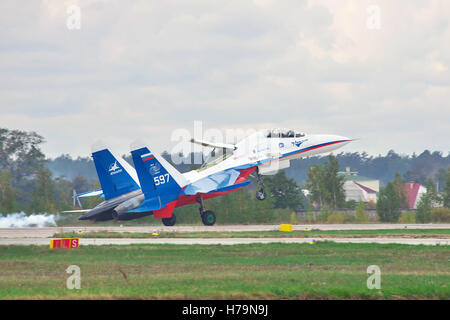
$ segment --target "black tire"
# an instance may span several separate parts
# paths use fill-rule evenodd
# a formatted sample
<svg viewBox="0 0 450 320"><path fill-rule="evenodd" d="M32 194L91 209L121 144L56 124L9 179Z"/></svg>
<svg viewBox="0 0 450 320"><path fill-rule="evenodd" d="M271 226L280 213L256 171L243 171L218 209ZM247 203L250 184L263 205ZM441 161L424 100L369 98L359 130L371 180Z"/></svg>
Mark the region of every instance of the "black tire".
<svg viewBox="0 0 450 320"><path fill-rule="evenodd" d="M211 226L215 224L216 220L216 216L214 212L209 210L203 212L202 216L202 220L203 224L207 226Z"/></svg>
<svg viewBox="0 0 450 320"><path fill-rule="evenodd" d="M162 221L165 226L174 226L176 223L176 218L175 214L171 214L173 215L169 218L162 218Z"/></svg>
<svg viewBox="0 0 450 320"><path fill-rule="evenodd" d="M262 189L260 189L260 190L256 192L256 198L259 200L265 200L266 196L266 194L264 190Z"/></svg>

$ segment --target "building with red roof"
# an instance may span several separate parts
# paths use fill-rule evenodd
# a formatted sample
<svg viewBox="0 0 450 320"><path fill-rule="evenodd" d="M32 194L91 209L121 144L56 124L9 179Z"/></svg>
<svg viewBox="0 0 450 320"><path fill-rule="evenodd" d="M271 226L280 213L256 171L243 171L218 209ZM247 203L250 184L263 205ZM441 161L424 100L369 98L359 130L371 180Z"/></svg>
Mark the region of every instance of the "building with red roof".
<svg viewBox="0 0 450 320"><path fill-rule="evenodd" d="M404 186L405 194L408 206L411 209L417 209L417 206L421 198L427 191L427 189L423 186L419 184L410 182L412 183L406 183Z"/></svg>

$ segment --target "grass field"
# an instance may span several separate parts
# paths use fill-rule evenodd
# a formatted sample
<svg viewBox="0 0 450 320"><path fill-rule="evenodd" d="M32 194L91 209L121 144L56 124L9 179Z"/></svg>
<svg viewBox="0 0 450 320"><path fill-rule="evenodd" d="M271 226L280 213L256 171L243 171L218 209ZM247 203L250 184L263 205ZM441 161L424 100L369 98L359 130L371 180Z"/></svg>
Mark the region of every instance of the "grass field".
<svg viewBox="0 0 450 320"><path fill-rule="evenodd" d="M329 238L334 237L394 237L417 238L450 238L450 229L387 229L385 230L322 230L300 231L287 232L273 231L232 232L162 232L157 236L161 238L255 238L278 237L309 238L314 237L318 238L325 237ZM66 238L70 237L91 238L149 238L153 237L151 232L146 233L118 232L88 232L79 234L75 233L58 233L53 236L56 237Z"/></svg>
<svg viewBox="0 0 450 320"><path fill-rule="evenodd" d="M214 245L140 245L114 246L85 246L71 250L52 250L43 246L0 246L0 299L46 298L77 299L118 298L173 299L369 299L450 299L450 246L422 246L367 244L350 244L322 242L314 245L306 244L259 244L226 246ZM65 271L70 264L81 267L81 290L70 290L66 288L66 280L69 275ZM369 265L378 265L381 270L381 290L368 290L366 284L369 275L366 271Z"/></svg>

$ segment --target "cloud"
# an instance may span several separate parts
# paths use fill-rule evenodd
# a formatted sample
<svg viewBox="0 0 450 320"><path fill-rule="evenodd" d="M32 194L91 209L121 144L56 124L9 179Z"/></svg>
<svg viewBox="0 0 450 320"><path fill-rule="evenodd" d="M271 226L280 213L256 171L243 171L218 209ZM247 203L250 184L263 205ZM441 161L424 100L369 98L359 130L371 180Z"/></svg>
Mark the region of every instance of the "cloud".
<svg viewBox="0 0 450 320"><path fill-rule="evenodd" d="M3 1L0 5L0 126L37 131L46 137L45 152L53 157L63 153L87 156L91 145L99 137L124 154L133 140L140 137L159 150L169 149L175 143L169 139L176 128L193 129L193 120L204 120L204 127L231 128L290 127L312 133L333 133L363 139L345 147L347 151L367 151L372 154L385 153L390 149L405 153L420 152L426 149L448 151L450 84L450 27L447 14L450 10L449 1L267 1L120 1L48 1L21 6L15 1ZM81 7L81 30L67 30L67 7L74 4ZM381 19L379 31L367 28L368 6L374 4L380 8Z"/></svg>

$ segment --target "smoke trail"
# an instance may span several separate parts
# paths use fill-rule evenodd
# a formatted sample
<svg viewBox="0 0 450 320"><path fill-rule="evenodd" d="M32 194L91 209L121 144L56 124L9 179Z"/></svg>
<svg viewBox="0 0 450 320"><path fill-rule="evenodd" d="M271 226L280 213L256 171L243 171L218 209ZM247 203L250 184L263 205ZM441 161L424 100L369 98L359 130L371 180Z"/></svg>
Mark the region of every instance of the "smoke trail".
<svg viewBox="0 0 450 320"><path fill-rule="evenodd" d="M12 213L5 216L0 215L0 228L7 228L22 227L35 226L39 227L50 226L56 226L56 221L60 216L53 214L37 214L27 215L23 212L18 213Z"/></svg>

